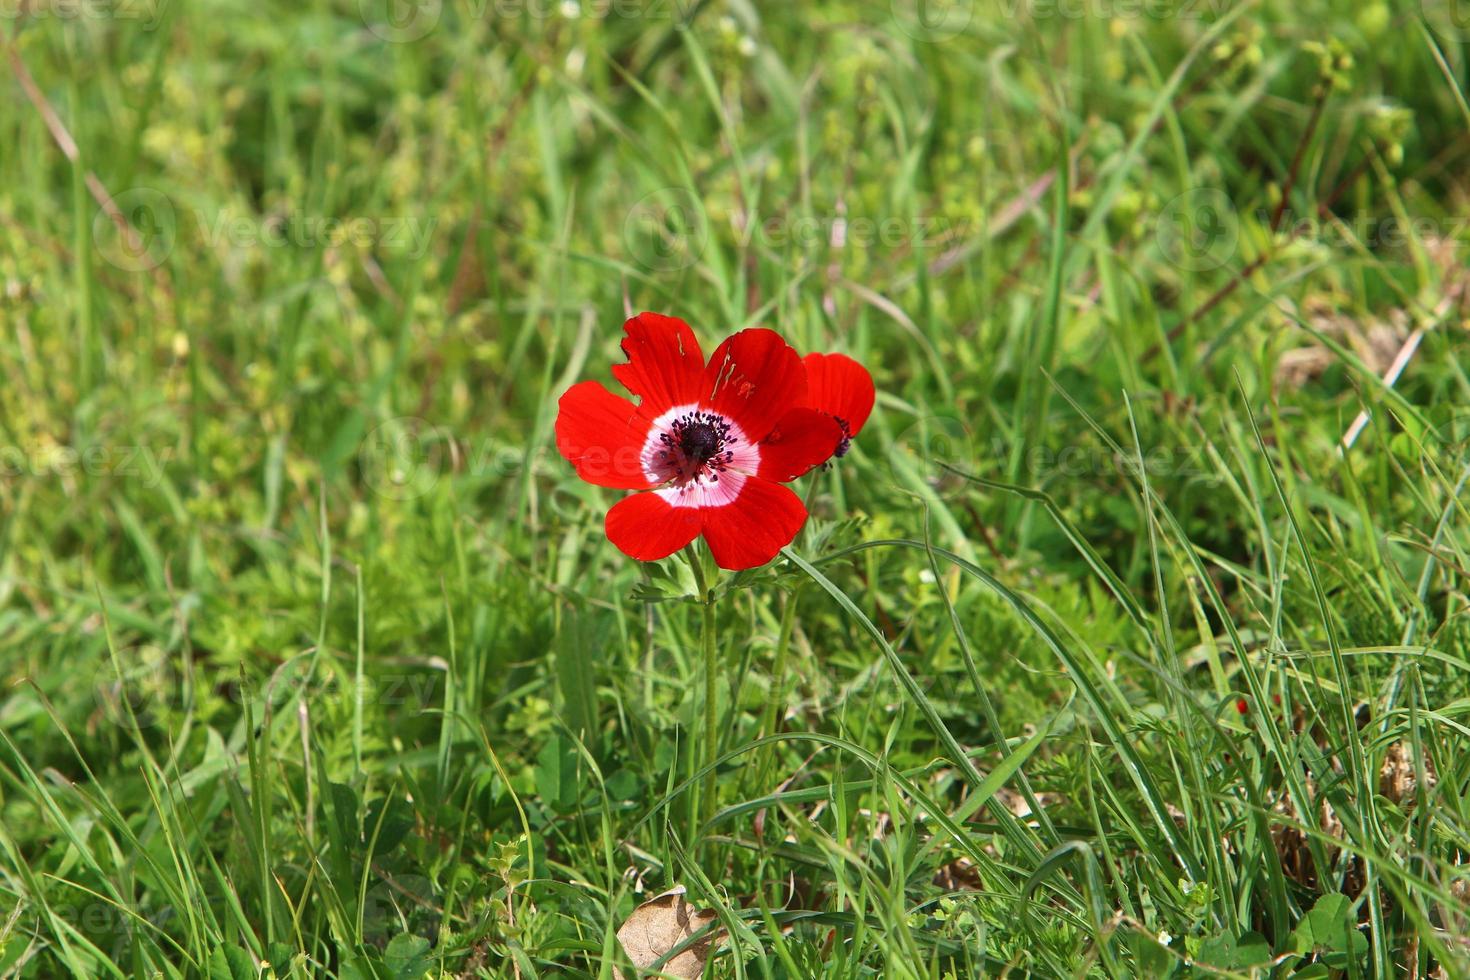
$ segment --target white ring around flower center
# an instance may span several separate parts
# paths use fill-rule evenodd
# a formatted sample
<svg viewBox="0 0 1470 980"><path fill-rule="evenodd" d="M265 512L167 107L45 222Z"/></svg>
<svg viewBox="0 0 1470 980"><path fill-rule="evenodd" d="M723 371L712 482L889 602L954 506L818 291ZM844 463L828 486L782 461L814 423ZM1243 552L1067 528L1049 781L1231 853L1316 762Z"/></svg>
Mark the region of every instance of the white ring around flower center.
<svg viewBox="0 0 1470 980"><path fill-rule="evenodd" d="M761 456L759 447L749 440L741 427L727 417L693 403L671 407L653 421L640 454L640 464L649 481L665 485L656 492L674 507L717 507L726 505L738 497L746 479L758 471ZM674 435L674 423L682 418L699 412L718 420L722 427L729 425L720 454L727 459L719 466L701 465L694 474L680 474L670 467L666 455L668 448L662 437Z"/></svg>

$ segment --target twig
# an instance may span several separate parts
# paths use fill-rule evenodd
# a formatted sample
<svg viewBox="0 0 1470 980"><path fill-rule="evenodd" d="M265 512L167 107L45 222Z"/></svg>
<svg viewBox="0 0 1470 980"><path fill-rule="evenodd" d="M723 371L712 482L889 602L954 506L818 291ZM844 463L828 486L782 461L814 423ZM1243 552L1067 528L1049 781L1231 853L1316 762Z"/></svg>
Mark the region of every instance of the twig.
<svg viewBox="0 0 1470 980"><path fill-rule="evenodd" d="M13 43L7 40L4 44L13 74L65 157L75 166L81 165L79 148L63 122L34 80ZM142 251L143 241L95 173L88 169L82 176L90 194L126 239L128 247L136 253ZM160 266L153 269L153 277L161 290L171 297L172 289Z"/></svg>
<svg viewBox="0 0 1470 980"><path fill-rule="evenodd" d="M1386 388L1392 388L1419 347L1426 331L1426 327L1420 326L1414 330L1406 340L1383 377L1383 383ZM1339 448L1339 456L1344 455L1353 445L1370 420L1371 412L1365 407L1359 413L1342 438Z"/></svg>

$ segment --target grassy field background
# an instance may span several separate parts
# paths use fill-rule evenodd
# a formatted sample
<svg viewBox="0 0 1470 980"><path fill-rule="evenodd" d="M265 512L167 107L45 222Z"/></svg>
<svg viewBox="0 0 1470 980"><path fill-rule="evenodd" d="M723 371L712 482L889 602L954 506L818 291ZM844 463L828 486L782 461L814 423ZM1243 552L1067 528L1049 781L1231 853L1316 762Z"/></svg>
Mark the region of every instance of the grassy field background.
<svg viewBox="0 0 1470 980"><path fill-rule="evenodd" d="M1452 1L978 0L754 4L741 0L308 0L84 0L5 6L0 162L0 976L634 976L613 935L637 905L674 886L716 916L708 976L1470 976L1470 585L1470 333L1466 330L1470 21ZM802 350L843 350L875 373L879 406L850 455L796 485L816 515L785 558L717 583L717 797L702 800L701 614L686 565L638 566L605 541L601 520L616 494L579 483L550 441L558 394L584 377L609 381L625 314L647 308L687 318L708 348L735 328L771 325Z"/></svg>

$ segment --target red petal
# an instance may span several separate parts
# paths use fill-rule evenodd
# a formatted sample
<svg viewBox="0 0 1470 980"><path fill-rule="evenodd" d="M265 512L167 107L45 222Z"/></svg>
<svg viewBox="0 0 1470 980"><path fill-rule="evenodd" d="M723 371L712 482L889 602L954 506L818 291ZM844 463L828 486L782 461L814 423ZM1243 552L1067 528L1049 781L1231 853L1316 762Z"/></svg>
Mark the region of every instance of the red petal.
<svg viewBox="0 0 1470 980"><path fill-rule="evenodd" d="M649 418L654 418L672 406L697 403L703 391L704 362L702 352L689 324L677 318L645 312L624 323L625 337L620 347L628 358L628 363L613 366L612 371L617 380L641 400L640 407Z"/></svg>
<svg viewBox="0 0 1470 980"><path fill-rule="evenodd" d="M712 357L705 373L706 390L710 393L705 405L737 422L748 439L758 441L766 436L785 413L799 402L806 390L805 375L798 355L776 332L753 327L734 334L721 344Z"/></svg>
<svg viewBox="0 0 1470 980"><path fill-rule="evenodd" d="M870 416L875 400L875 387L870 373L859 363L846 355L811 353L802 360L806 368L808 388L804 404L836 417L847 423L849 436L856 436Z"/></svg>
<svg viewBox="0 0 1470 980"><path fill-rule="evenodd" d="M561 398L555 428L557 449L574 467L581 478L596 485L618 489L643 489L654 485L643 471L640 453L650 424L631 402L610 392L601 383L589 381L572 386Z"/></svg>
<svg viewBox="0 0 1470 980"><path fill-rule="evenodd" d="M703 533L719 568L738 570L761 566L772 560L783 547L791 542L804 523L807 513L800 499L787 486L754 477L746 479L738 497L726 506L699 509L703 520Z"/></svg>
<svg viewBox="0 0 1470 980"><path fill-rule="evenodd" d="M634 493L615 504L606 515L605 530L610 541L622 552L632 558L643 561L654 561L668 556L693 540L701 530L700 509L673 507L656 492Z"/></svg>
<svg viewBox="0 0 1470 980"><path fill-rule="evenodd" d="M789 411L759 445L760 457L758 476L780 482L793 480L830 458L844 437L839 425L832 416L811 408L796 408Z"/></svg>

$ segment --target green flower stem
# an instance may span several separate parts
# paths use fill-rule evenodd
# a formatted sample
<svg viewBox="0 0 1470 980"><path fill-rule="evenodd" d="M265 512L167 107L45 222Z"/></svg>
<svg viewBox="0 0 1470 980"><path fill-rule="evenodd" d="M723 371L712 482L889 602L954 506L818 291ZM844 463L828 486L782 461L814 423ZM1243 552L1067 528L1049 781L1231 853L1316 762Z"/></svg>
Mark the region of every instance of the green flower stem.
<svg viewBox="0 0 1470 980"><path fill-rule="evenodd" d="M787 662L793 633L801 586L798 582L784 597L777 644L773 657L769 696L760 736L774 736L785 703ZM778 759L779 745L772 745L764 754L764 762L757 772L763 786L767 780L770 768ZM809 516L812 504L818 492L819 476L814 473L808 481L803 502ZM809 538L810 516L797 537L804 546Z"/></svg>
<svg viewBox="0 0 1470 980"><path fill-rule="evenodd" d="M802 585L796 584L787 595L783 604L776 651L774 655L771 679L771 694L762 731L763 735L773 735L782 705L780 696L784 693L786 674L786 663L795 621L795 614ZM814 473L808 482L803 502L808 517L799 534L799 539L804 545L809 537L810 511L818 490L819 476Z"/></svg>
<svg viewBox="0 0 1470 980"><path fill-rule="evenodd" d="M715 612L712 597L705 600L703 611L703 635L705 686L705 765L709 768L706 774L702 796L704 800L702 822L707 822L713 818L716 808L716 775L714 766L719 754L719 738L716 681L718 667L715 640Z"/></svg>
<svg viewBox="0 0 1470 980"><path fill-rule="evenodd" d="M761 734L767 736L775 734L777 724L784 700L787 658L791 642L800 590L798 585L786 594L782 609L777 645L774 654L770 683L771 688Z"/></svg>
<svg viewBox="0 0 1470 980"><path fill-rule="evenodd" d="M702 606L702 631L703 667L705 678L705 728L703 766L708 769L703 782L699 806L695 809L696 827L713 817L715 810L716 783L715 762L719 755L719 740L717 690L718 661L715 638L716 627L713 589L706 577L702 560L691 543L684 552L694 578L699 601Z"/></svg>

